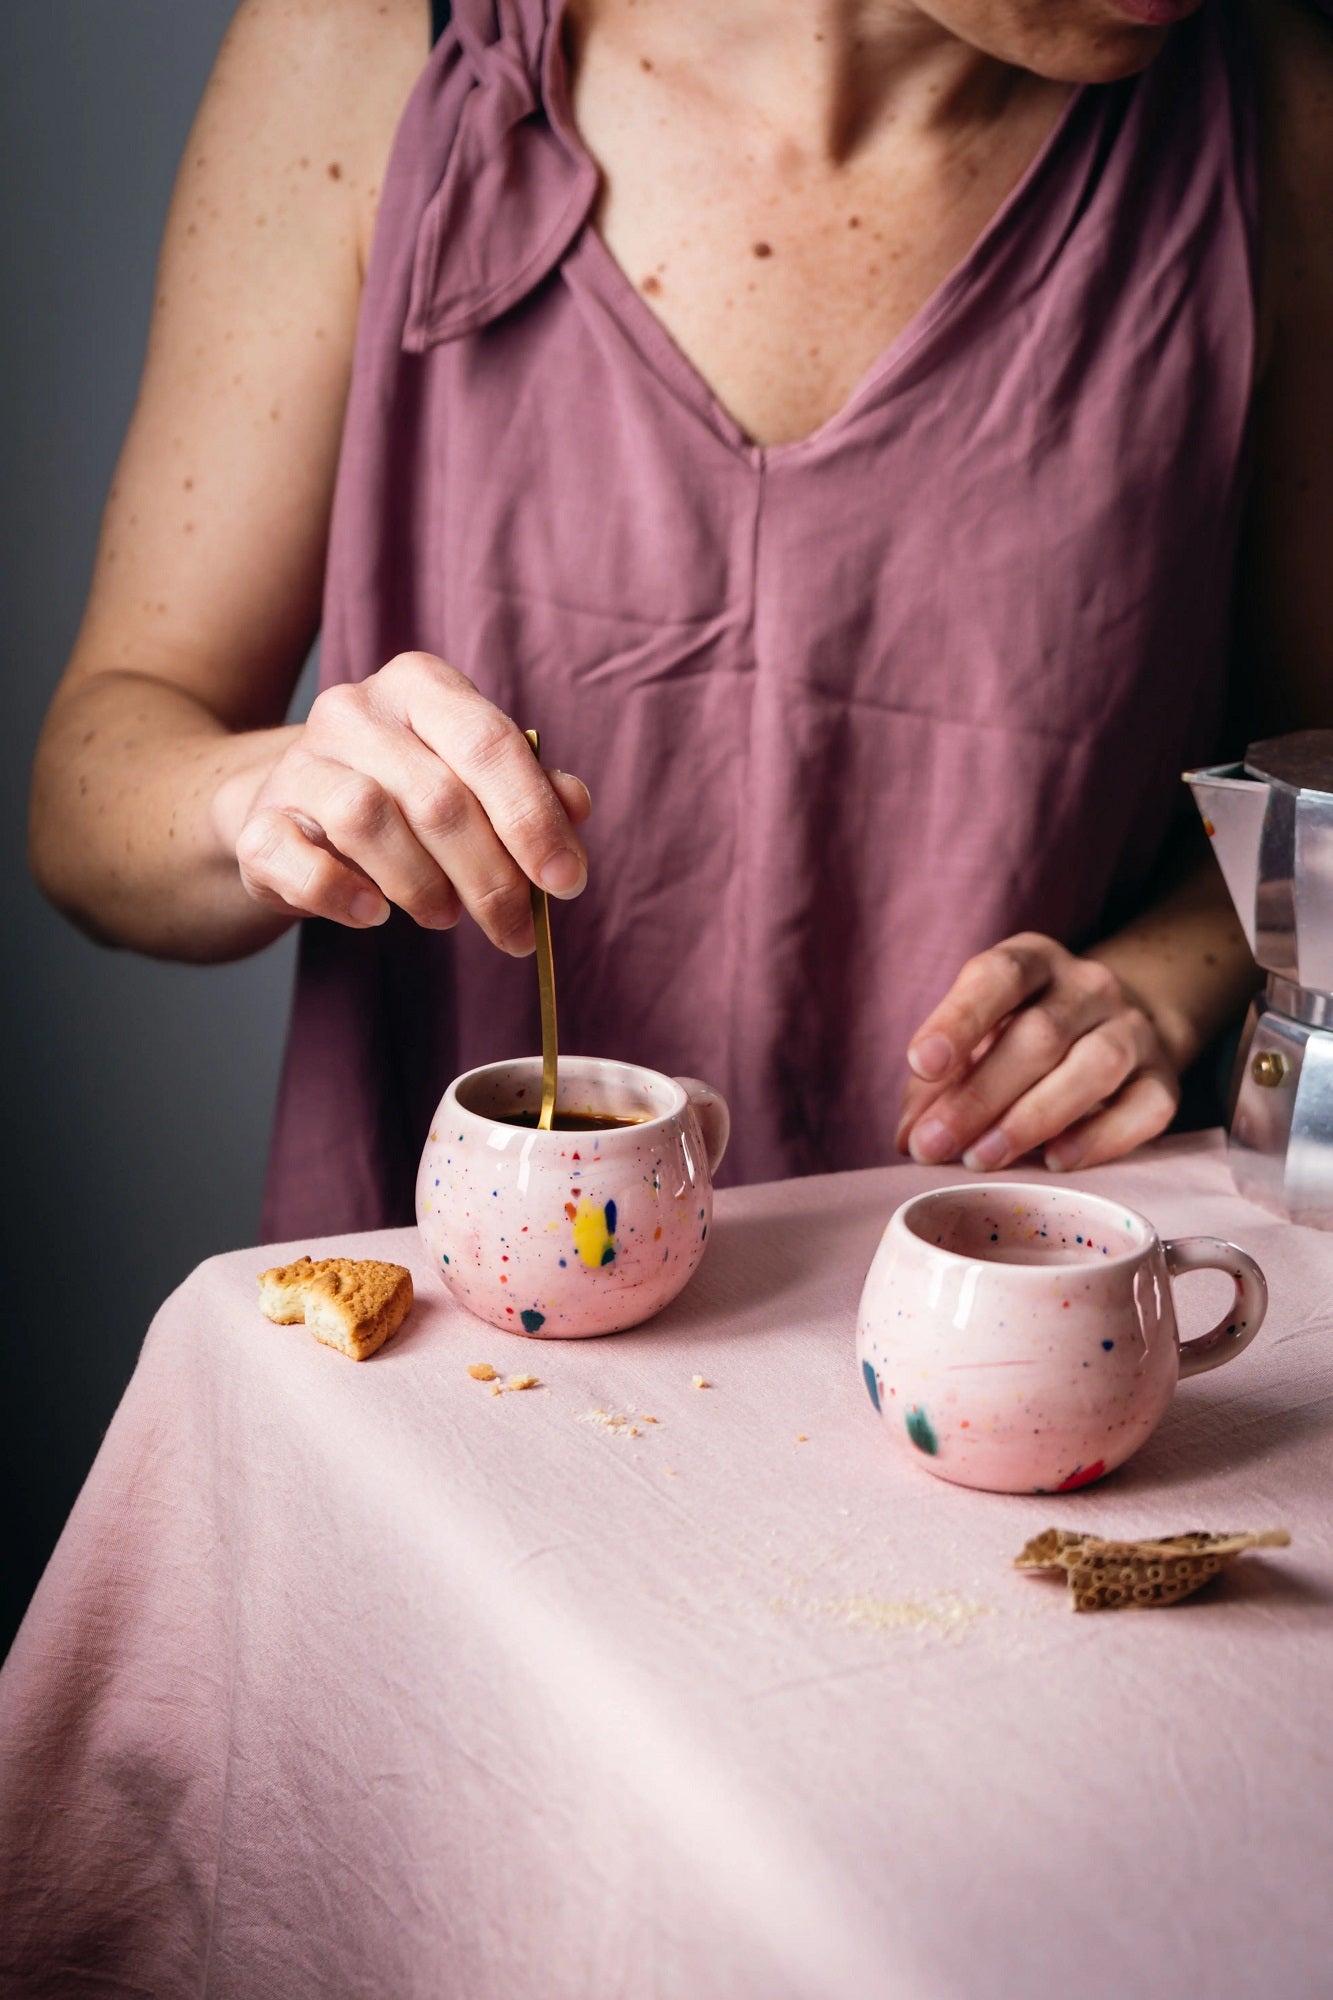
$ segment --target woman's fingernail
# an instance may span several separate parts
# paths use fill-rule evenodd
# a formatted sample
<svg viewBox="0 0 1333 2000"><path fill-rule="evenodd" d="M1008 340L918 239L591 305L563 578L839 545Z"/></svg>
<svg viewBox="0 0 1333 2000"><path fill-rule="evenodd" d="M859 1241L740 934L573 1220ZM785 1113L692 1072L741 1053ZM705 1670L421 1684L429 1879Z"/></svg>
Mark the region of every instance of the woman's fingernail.
<svg viewBox="0 0 1333 2000"><path fill-rule="evenodd" d="M384 924L389 915L390 906L386 899L377 891L366 889L356 892L349 905L349 913L354 923L368 927Z"/></svg>
<svg viewBox="0 0 1333 2000"><path fill-rule="evenodd" d="M952 1157L956 1150L955 1135L939 1119L926 1119L914 1127L909 1143L912 1158L919 1164L938 1164Z"/></svg>
<svg viewBox="0 0 1333 2000"><path fill-rule="evenodd" d="M1083 1148L1076 1142L1066 1142L1049 1147L1044 1154L1044 1164L1050 1172L1067 1172L1077 1167L1083 1156Z"/></svg>
<svg viewBox="0 0 1333 2000"><path fill-rule="evenodd" d="M569 850L563 850L555 855L542 867L539 877L540 885L550 893L563 898L573 897L583 888L586 878L586 869L579 857Z"/></svg>
<svg viewBox="0 0 1333 2000"><path fill-rule="evenodd" d="M583 792L587 803L587 811L591 812L592 805L590 791L585 782L574 774L567 773L561 770L552 770L549 774L552 780L559 779L568 784L577 784Z"/></svg>
<svg viewBox="0 0 1333 2000"><path fill-rule="evenodd" d="M1008 1159L1012 1150L1005 1134L1000 1128L996 1128L985 1135L963 1154L963 1163L970 1171L986 1171L998 1167Z"/></svg>
<svg viewBox="0 0 1333 2000"><path fill-rule="evenodd" d="M908 1049L908 1063L918 1077L927 1081L937 1081L946 1074L953 1061L953 1048L946 1038L938 1034L931 1034Z"/></svg>

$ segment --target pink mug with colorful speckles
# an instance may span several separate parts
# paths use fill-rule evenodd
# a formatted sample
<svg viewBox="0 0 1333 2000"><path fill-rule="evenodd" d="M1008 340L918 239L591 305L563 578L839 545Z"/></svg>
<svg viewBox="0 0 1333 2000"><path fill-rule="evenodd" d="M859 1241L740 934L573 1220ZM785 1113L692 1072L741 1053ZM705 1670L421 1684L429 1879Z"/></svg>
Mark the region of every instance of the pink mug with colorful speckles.
<svg viewBox="0 0 1333 2000"><path fill-rule="evenodd" d="M534 1113L541 1100L541 1057L502 1062L469 1072L452 1082L438 1109L420 1163L416 1195L418 1226L434 1269L462 1304L499 1328L542 1338L584 1336L622 1331L651 1317L680 1292L703 1256L712 1216L713 1178L730 1136L729 1110L720 1094L706 1084L607 1059L561 1055L556 1114L626 1121L608 1129L542 1131L504 1121Z"/></svg>
<svg viewBox="0 0 1333 2000"><path fill-rule="evenodd" d="M1124 1463L1156 1428L1179 1380L1233 1360L1257 1334L1267 1307L1266 1281L1255 1261L1236 1246L1205 1236L1162 1242L1147 1219L1116 1202L1063 1187L981 1181L922 1194L896 1210L885 1230L863 1289L856 1347L867 1390L893 1444L937 1476L964 1485L1000 1492L1063 1492L1089 1484ZM1236 1287L1231 1308L1210 1332L1181 1344L1172 1300L1172 1277L1203 1268L1226 1272Z"/></svg>

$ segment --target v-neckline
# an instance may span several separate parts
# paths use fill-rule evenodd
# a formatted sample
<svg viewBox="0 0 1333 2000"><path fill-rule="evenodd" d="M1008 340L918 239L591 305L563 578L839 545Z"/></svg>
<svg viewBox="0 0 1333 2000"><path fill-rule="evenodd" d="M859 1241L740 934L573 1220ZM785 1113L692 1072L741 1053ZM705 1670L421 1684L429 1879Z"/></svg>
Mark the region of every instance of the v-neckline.
<svg viewBox="0 0 1333 2000"><path fill-rule="evenodd" d="M726 446L758 469L820 450L851 424L865 401L896 374L967 293L1013 219L1047 169L1095 85L1076 85L1033 157L964 254L869 365L839 408L804 437L765 445L754 440L715 391L700 368L638 290L590 215L562 267L576 282L583 277L642 357L672 394L706 422ZM569 72L561 35L567 0L553 0L542 59L544 94L548 116L563 144L602 180L602 173L583 140L573 116Z"/></svg>

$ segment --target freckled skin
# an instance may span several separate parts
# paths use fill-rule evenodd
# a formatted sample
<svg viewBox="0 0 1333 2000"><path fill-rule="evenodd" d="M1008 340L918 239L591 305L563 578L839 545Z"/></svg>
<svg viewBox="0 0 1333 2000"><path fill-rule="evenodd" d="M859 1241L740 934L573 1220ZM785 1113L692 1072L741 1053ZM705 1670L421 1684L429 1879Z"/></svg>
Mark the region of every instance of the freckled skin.
<svg viewBox="0 0 1333 2000"><path fill-rule="evenodd" d="M291 10L284 0L262 0L237 12L183 159L166 233L144 384L105 513L103 542L83 627L45 733L34 780L32 854L40 883L89 933L164 956L221 959L258 949L291 921L247 896L213 818L219 782L253 790L294 732L282 724L290 692L317 626L331 492L370 229L394 127L429 48L425 0L329 0L318 8ZM133 732L124 727L126 703L149 688L153 713ZM119 865L132 832L136 869Z"/></svg>
<svg viewBox="0 0 1333 2000"><path fill-rule="evenodd" d="M813 34L807 9L762 14L774 48L759 49L751 0L730 10L744 37L722 7L635 11L626 0L572 0L567 17L576 122L605 175L599 227L627 270L652 270L669 244L679 262L668 294L648 294L675 339L753 440L777 444L811 434L843 406L868 368L970 247L1049 135L1075 82L1132 73L1157 53L1163 34L1128 23L1102 0L950 0L948 5L821 6ZM765 265L765 285L729 308L737 257L754 257ZM875 230L880 254L866 259L855 237ZM806 79L802 100L790 88L795 75ZM810 352L817 319L822 352Z"/></svg>

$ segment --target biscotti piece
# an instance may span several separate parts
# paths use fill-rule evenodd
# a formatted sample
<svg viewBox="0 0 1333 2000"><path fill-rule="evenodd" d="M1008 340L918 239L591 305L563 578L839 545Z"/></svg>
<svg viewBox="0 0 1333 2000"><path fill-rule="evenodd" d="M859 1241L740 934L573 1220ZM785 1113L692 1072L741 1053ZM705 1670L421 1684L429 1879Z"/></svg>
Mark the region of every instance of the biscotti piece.
<svg viewBox="0 0 1333 2000"><path fill-rule="evenodd" d="M304 1323L317 1339L359 1361L371 1356L398 1330L412 1307L414 1294L410 1272L404 1267L381 1261L338 1258L315 1261L306 1256L287 1266L276 1267L260 1274L260 1309L270 1319L279 1324Z"/></svg>

